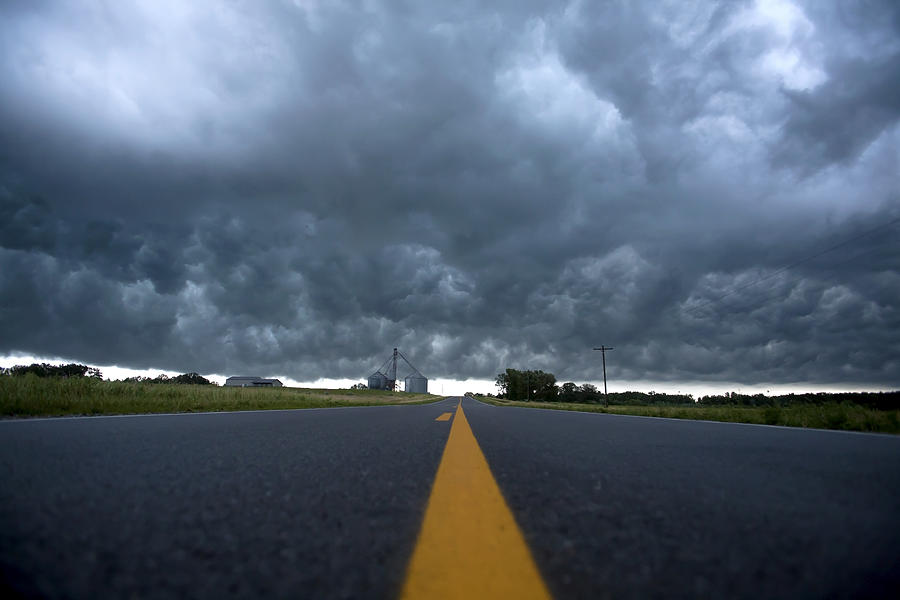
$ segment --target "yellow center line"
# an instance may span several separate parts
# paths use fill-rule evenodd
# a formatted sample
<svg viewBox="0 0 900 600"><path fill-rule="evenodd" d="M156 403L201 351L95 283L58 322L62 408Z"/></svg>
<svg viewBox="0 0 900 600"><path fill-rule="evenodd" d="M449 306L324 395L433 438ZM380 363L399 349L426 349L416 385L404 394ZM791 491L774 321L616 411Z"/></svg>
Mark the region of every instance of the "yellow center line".
<svg viewBox="0 0 900 600"><path fill-rule="evenodd" d="M442 414L435 419L437 421L446 421L450 420L454 413L448 412Z"/></svg>
<svg viewBox="0 0 900 600"><path fill-rule="evenodd" d="M423 524L407 572L401 598L439 600L452 598L467 599L487 598L550 599L550 594L538 571L532 556L480 449L460 404L457 409L427 507Z"/></svg>

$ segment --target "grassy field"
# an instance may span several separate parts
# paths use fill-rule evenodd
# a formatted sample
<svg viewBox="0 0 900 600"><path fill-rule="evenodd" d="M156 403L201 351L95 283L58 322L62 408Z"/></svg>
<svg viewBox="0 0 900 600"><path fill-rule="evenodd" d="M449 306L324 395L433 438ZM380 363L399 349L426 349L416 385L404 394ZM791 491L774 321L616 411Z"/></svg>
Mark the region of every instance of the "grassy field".
<svg viewBox="0 0 900 600"><path fill-rule="evenodd" d="M197 385L151 384L112 382L87 377L59 378L44 378L29 375L20 377L0 376L0 417L18 417L260 410L427 403L440 399L437 395L365 390L340 390L289 388L238 388ZM900 434L900 410L878 410L847 402L761 407L731 406L632 406L571 403L523 402L481 397L478 399L497 405L661 417L889 433Z"/></svg>
<svg viewBox="0 0 900 600"><path fill-rule="evenodd" d="M196 412L314 408L395 404L422 404L440 399L436 395L367 390L337 390L290 388L241 388L200 385L152 384L113 382L86 377L65 378L40 378L32 375L22 377L0 376L0 416L9 417Z"/></svg>
<svg viewBox="0 0 900 600"><path fill-rule="evenodd" d="M829 402L821 404L800 404L785 406L757 407L733 406L619 406L613 405L607 408L601 405L589 404L510 401L486 397L478 397L483 401L500 406L518 406L549 409L672 418L775 425L814 428L900 434L900 410L878 410L844 402Z"/></svg>

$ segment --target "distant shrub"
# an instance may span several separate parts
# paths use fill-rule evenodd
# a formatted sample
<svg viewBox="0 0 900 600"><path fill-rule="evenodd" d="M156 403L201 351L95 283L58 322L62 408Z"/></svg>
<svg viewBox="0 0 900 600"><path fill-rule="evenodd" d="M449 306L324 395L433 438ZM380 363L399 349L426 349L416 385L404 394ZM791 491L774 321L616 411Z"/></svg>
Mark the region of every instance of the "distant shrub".
<svg viewBox="0 0 900 600"><path fill-rule="evenodd" d="M175 376L171 378L164 374L161 374L154 378L138 376L126 378L123 381L127 383L159 384L178 384L201 385L217 385L204 377L195 372L191 372Z"/></svg>
<svg viewBox="0 0 900 600"><path fill-rule="evenodd" d="M900 390L889 392L864 392L830 393L825 392L771 396L760 394L749 395L732 392L720 395L704 396L699 399L698 403L705 406L781 407L801 405L822 405L834 403L848 403L879 410L900 410Z"/></svg>
<svg viewBox="0 0 900 600"><path fill-rule="evenodd" d="M18 365L7 368L0 368L0 374L14 376L23 376L31 374L38 377L60 377L64 378L75 377L89 377L97 379L102 379L101 371L97 368L91 367L84 365L73 363L61 365L54 365L46 363L34 363L30 365Z"/></svg>
<svg viewBox="0 0 900 600"><path fill-rule="evenodd" d="M781 419L781 409L776 406L770 406L765 408L763 414L764 422L770 425L774 425L779 423Z"/></svg>

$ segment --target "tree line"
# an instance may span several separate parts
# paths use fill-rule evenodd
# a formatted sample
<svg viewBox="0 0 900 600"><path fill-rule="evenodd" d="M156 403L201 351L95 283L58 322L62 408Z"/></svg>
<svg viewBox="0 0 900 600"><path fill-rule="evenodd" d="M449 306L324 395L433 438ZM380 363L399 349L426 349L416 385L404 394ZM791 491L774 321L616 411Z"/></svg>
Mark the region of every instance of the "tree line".
<svg viewBox="0 0 900 600"><path fill-rule="evenodd" d="M96 379L103 379L102 374L99 368L75 363L60 365L55 365L44 363L34 363L30 365L18 365L6 368L0 367L0 376L15 376L19 377L29 375L43 378L50 377L68 378L73 377L86 377ZM217 385L195 372L190 372L171 377L161 374L154 378L138 376L126 378L122 381L127 383L213 385Z"/></svg>
<svg viewBox="0 0 900 600"><path fill-rule="evenodd" d="M498 397L514 400L530 400L553 401L557 399L558 391L555 375L539 370L533 370L523 371L507 368L504 373L497 374L496 385L500 391Z"/></svg>
<svg viewBox="0 0 900 600"><path fill-rule="evenodd" d="M0 375L17 376L24 376L30 374L39 377L58 377L62 378L77 377L86 377L102 379L102 372L97 368L91 367L84 365L73 363L61 365L55 365L44 363L34 363L30 365L17 365L6 368L0 367Z"/></svg>
<svg viewBox="0 0 900 600"><path fill-rule="evenodd" d="M138 376L126 378L121 381L129 383L154 384L179 384L202 385L217 385L204 377L195 372L191 372L171 377L161 374L154 378Z"/></svg>
<svg viewBox="0 0 900 600"><path fill-rule="evenodd" d="M821 405L828 403L843 403L854 404L878 410L900 410L900 391L889 391L887 392L843 392L831 393L827 392L790 394L767 396L763 394L755 394L751 395L732 392L719 395L710 395L699 398L697 402L702 405L713 406L720 405L758 407L780 407L801 404Z"/></svg>
<svg viewBox="0 0 900 600"><path fill-rule="evenodd" d="M579 385L573 382L558 384L554 374L538 370L527 370L507 369L502 373L498 374L495 381L498 391L497 397L511 400L578 403L604 403L604 393L591 383ZM651 392L647 393L628 391L608 394L609 403L621 405L674 404L694 404L694 398L688 394L667 394Z"/></svg>
<svg viewBox="0 0 900 600"><path fill-rule="evenodd" d="M713 406L720 405L758 407L785 406L796 404L822 404L836 402L845 402L882 410L900 410L900 391L883 392L813 393L776 395L728 393L717 395L706 395L695 399L692 394L674 394L651 392L626 391L609 393L607 398L610 405L698 405ZM511 400L595 404L605 402L604 393L588 382L580 386L572 382L566 382L559 385L554 374L538 370L525 370L508 369L497 375L495 381L498 391L497 397Z"/></svg>

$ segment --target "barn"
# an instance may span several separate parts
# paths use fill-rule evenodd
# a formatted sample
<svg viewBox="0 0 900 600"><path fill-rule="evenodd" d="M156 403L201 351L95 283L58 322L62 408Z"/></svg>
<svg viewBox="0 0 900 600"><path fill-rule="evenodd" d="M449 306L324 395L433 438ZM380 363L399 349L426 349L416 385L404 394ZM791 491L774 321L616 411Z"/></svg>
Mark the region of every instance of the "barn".
<svg viewBox="0 0 900 600"><path fill-rule="evenodd" d="M252 376L233 376L226 379L225 386L236 387L282 387L283 385L281 381L277 379L256 377Z"/></svg>

